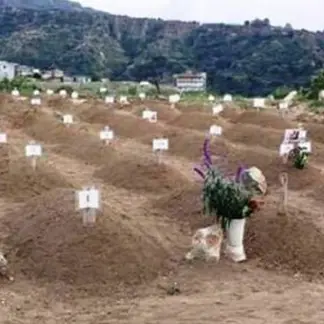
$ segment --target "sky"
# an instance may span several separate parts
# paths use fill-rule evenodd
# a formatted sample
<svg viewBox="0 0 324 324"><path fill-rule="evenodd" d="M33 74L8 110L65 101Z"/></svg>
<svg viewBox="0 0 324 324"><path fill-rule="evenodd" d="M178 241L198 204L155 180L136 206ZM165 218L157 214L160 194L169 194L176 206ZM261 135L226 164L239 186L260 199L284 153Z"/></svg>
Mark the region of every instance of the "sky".
<svg viewBox="0 0 324 324"><path fill-rule="evenodd" d="M272 25L283 26L288 22L295 28L299 29L303 28L314 31L319 30L324 30L324 0L222 0L122 0L78 0L82 5L114 14L128 15L134 17L149 17L190 21L194 20L203 23L216 23L220 22L233 23L242 23L246 20L260 19L269 18Z"/></svg>

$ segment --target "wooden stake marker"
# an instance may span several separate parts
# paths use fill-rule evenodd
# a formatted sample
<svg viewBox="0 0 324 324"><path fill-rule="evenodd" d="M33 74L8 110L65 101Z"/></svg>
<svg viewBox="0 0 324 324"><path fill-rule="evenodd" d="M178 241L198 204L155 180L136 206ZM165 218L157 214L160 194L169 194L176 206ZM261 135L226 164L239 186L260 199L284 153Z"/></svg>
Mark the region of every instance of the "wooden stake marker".
<svg viewBox="0 0 324 324"><path fill-rule="evenodd" d="M281 208L281 212L286 215L287 214L288 196L288 174L285 172L284 172L280 174L279 179L282 186L282 195Z"/></svg>

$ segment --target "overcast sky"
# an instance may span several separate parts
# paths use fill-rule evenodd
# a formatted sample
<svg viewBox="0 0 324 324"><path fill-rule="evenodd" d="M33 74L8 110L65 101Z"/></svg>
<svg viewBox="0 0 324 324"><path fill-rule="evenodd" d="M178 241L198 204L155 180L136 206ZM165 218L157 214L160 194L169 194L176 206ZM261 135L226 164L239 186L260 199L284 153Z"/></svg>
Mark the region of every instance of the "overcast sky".
<svg viewBox="0 0 324 324"><path fill-rule="evenodd" d="M194 20L201 22L219 22L242 23L246 20L252 20L255 18L269 18L273 25L285 25L288 21L295 28L303 28L311 30L324 30L324 0L80 0L82 5L109 12L113 14L122 14L137 17L159 17L165 19Z"/></svg>

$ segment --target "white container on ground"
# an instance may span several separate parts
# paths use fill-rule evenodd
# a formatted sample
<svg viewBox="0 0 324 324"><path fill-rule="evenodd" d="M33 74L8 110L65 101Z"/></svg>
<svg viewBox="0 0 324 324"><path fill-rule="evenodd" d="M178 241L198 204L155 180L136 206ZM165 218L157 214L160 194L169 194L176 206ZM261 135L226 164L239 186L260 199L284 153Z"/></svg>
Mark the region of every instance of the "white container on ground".
<svg viewBox="0 0 324 324"><path fill-rule="evenodd" d="M240 262L246 260L246 256L244 248L244 236L246 219L244 218L242 219L232 219L230 223L229 227L227 231L227 235L226 252L227 256L231 258L234 262Z"/></svg>

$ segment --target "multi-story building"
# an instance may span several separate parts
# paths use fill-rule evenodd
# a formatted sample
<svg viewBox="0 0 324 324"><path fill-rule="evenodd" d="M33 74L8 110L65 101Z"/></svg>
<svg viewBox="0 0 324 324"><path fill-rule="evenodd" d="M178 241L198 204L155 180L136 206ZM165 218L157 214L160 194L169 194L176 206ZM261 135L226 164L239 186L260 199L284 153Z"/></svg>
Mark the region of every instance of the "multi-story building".
<svg viewBox="0 0 324 324"><path fill-rule="evenodd" d="M179 74L174 76L175 80L175 84L177 88L181 91L188 92L193 92L197 91L198 92L202 92L206 91L207 79L207 75L205 72L199 73L193 73L190 71L183 74Z"/></svg>

